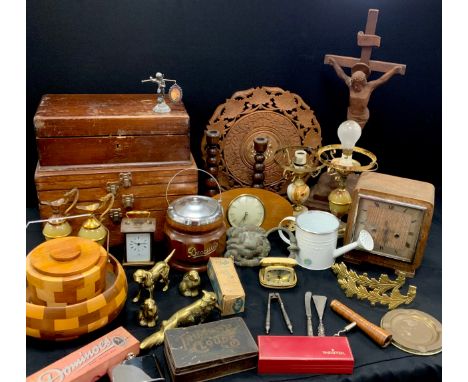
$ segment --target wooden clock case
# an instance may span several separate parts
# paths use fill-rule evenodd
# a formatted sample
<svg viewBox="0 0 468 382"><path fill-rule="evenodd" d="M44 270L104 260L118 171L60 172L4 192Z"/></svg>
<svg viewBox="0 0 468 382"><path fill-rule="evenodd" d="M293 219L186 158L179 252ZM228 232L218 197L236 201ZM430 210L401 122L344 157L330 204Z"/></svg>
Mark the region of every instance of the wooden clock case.
<svg viewBox="0 0 468 382"><path fill-rule="evenodd" d="M414 253L410 262L391 258L374 252L354 251L345 254L343 258L349 262L359 264L364 262L383 266L404 272L408 276L414 276L415 270L421 265L431 225L434 208L434 186L430 183L373 172L369 172L361 175L356 185L353 195L353 202L348 216L346 233L344 239L346 245L354 240L354 226L359 210L361 200L366 197L379 199L389 204L414 206L412 207L423 210L423 215L419 229L418 239Z"/></svg>

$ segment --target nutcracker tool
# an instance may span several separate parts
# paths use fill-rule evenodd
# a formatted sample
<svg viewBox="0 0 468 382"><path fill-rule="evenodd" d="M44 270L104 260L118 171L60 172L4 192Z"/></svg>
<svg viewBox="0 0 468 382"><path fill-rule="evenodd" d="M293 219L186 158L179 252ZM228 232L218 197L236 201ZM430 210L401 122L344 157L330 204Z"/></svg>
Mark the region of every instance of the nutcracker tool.
<svg viewBox="0 0 468 382"><path fill-rule="evenodd" d="M266 334L269 334L270 328L270 317L271 305L271 301L277 300L280 306L283 317L286 324L292 335L293 331L293 328L291 322L287 313L283 302L279 293L277 292L270 292L268 296L268 302L266 318L265 326L265 330Z"/></svg>

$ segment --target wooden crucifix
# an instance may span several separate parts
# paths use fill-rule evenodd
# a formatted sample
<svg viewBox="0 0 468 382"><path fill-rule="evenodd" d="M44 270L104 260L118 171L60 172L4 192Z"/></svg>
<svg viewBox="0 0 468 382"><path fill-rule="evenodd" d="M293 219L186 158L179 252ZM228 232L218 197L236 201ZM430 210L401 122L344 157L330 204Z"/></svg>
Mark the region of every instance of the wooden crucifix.
<svg viewBox="0 0 468 382"><path fill-rule="evenodd" d="M406 65L394 63L371 60L372 49L380 46L381 37L375 34L379 10L375 9L369 9L365 32L359 31L357 35L357 43L361 50L361 57L357 58L345 56L341 56L329 54L325 55L324 63L329 64L333 66L338 76L345 82L349 89L350 94L347 114L347 118L356 121L363 129L369 118L369 111L367 106L371 95L374 89L388 81L393 75L398 74L404 75L406 70ZM373 81L366 81L372 71L381 72L385 73L381 77ZM346 75L342 67L351 68L351 76Z"/></svg>

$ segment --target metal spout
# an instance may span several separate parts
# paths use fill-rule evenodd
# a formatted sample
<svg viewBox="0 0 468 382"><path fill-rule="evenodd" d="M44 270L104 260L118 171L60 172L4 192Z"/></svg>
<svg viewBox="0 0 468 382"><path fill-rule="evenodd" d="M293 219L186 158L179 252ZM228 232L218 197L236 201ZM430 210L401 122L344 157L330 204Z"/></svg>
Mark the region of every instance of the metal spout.
<svg viewBox="0 0 468 382"><path fill-rule="evenodd" d="M374 242L372 237L367 230L360 231L358 239L356 241L343 246L343 247L335 249L333 252L333 258L336 258L354 249L359 248L366 249L364 250L371 251L374 246Z"/></svg>

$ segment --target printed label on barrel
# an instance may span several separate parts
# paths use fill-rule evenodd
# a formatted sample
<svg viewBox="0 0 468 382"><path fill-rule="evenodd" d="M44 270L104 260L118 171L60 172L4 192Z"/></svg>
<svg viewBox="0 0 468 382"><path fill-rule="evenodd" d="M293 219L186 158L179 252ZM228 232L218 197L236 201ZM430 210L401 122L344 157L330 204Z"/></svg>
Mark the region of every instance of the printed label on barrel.
<svg viewBox="0 0 468 382"><path fill-rule="evenodd" d="M218 241L214 241L207 243L207 245L206 246L198 245L193 245L189 246L187 250L188 256L190 258L196 258L208 256L215 252L218 246Z"/></svg>

